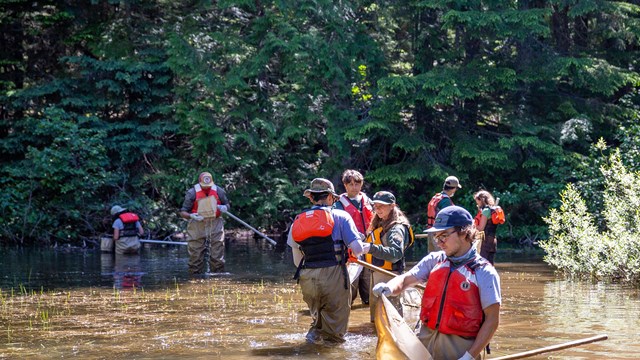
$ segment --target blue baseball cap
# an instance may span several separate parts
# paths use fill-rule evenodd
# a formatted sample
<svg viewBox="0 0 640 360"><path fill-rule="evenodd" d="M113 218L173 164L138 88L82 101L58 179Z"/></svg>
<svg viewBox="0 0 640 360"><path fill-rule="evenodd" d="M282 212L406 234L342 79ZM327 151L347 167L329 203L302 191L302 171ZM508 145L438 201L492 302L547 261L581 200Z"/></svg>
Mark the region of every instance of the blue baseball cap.
<svg viewBox="0 0 640 360"><path fill-rule="evenodd" d="M450 206L443 209L437 214L433 227L429 228L424 232L431 233L442 231L457 226L465 226L469 225L473 223L473 219L470 213L465 209L461 207L457 206Z"/></svg>

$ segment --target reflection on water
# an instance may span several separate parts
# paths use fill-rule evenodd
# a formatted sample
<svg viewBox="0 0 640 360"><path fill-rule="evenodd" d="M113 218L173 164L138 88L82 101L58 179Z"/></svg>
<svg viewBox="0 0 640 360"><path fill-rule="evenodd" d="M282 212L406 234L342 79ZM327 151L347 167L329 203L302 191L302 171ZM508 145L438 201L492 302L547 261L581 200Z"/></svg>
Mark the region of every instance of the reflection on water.
<svg viewBox="0 0 640 360"><path fill-rule="evenodd" d="M0 358L28 358L49 359L74 356L85 359L109 358L174 359L182 358L207 359L370 359L375 357L376 336L373 324L369 323L369 310L357 300L351 315L346 343L335 346L308 345L303 340L311 320L297 284L291 279L294 269L289 260L290 254L276 251L261 241L250 239L234 239L227 246L227 276L205 276L190 278L187 273L188 256L184 247L145 247L140 256L118 257L93 251L0 250ZM637 291L619 286L566 281L555 277L550 269L539 262L509 260L496 265L502 277L503 301L501 324L492 343L493 357L515 353L606 333L610 340L548 354L536 358L571 359L633 359L640 350L640 342L635 330L639 327L640 303Z"/></svg>

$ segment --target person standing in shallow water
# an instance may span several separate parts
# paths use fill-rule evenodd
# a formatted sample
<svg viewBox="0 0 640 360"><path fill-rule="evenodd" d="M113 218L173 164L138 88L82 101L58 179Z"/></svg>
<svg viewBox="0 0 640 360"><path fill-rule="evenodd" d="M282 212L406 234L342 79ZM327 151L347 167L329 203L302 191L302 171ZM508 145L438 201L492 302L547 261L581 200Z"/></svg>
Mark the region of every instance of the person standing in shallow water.
<svg viewBox="0 0 640 360"><path fill-rule="evenodd" d="M180 212L180 217L189 220L187 230L188 236L189 270L190 274L202 274L206 272L205 256L208 252L209 271L215 273L224 272L225 261L224 254L225 249L224 242L224 221L221 217L222 213L228 211L230 205L225 190L214 183L212 175L208 172L202 172L198 178L198 183L187 191Z"/></svg>
<svg viewBox="0 0 640 360"><path fill-rule="evenodd" d="M116 205L111 208L110 212L113 218L113 222L112 226L113 230L113 239L115 243L115 252L120 255L125 254L138 254L141 244L138 237L143 235L144 231L138 215L118 205Z"/></svg>
<svg viewBox="0 0 640 360"><path fill-rule="evenodd" d="M489 261L493 265L496 252L497 252L497 239L496 234L498 225L493 223L492 218L492 212L491 208L495 206L496 202L492 194L487 191L483 190L474 194L474 200L475 200L479 211L474 220L474 222L478 231L484 231L484 239L481 245L480 255Z"/></svg>
<svg viewBox="0 0 640 360"><path fill-rule="evenodd" d="M405 261L404 252L413 241L414 236L409 221L396 203L396 197L389 191L379 191L374 194L372 200L374 204L375 214L369 228L369 234L366 241L371 244L369 252L365 256L365 261L371 264L397 274L403 274L405 267ZM375 286L377 283L389 281L391 276L374 271L372 272L371 287ZM373 296L370 300L370 321L373 322L378 298ZM403 311L400 299L396 297L389 300L402 316Z"/></svg>
<svg viewBox="0 0 640 360"><path fill-rule="evenodd" d="M342 173L342 181L345 188L346 192L340 195L339 200L335 202L334 208L347 211L354 221L357 229L363 236L368 234L368 229L373 217L373 204L367 195L361 191L364 183L364 178L361 173L355 170L349 169ZM363 268L359 276L351 283L352 300L352 304L359 293L363 304L369 305L369 295L371 279L371 270Z"/></svg>
<svg viewBox="0 0 640 360"><path fill-rule="evenodd" d="M347 331L351 305L350 285L346 266L348 248L357 256L364 254L368 251L369 245L360 241L360 235L350 215L345 211L331 208L338 196L335 192L333 184L329 180L322 178L312 179L311 186L302 194L311 201L312 206L296 216L289 233L287 243L292 249L293 261L297 268L294 278L299 280L304 302L308 305L312 319L312 324L306 336L308 343L320 343L327 342L340 343L345 341L344 337Z"/></svg>
<svg viewBox="0 0 640 360"><path fill-rule="evenodd" d="M387 283L380 283L373 288L374 295L397 296L405 289L419 283L426 283L421 307L418 337L435 360L469 360L480 359L481 354L495 333L499 324L501 297L500 278L494 267L485 259L478 255L474 243L476 231L470 212L458 206L450 206L439 212L432 227L428 231L434 233L434 238L441 251L430 253L406 273L392 279Z"/></svg>

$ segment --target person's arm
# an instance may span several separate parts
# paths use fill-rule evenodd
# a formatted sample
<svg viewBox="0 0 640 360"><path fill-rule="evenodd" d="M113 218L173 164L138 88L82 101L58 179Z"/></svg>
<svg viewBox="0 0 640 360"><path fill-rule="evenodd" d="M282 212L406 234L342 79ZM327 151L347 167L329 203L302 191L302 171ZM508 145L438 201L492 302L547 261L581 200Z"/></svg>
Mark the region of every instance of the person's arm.
<svg viewBox="0 0 640 360"><path fill-rule="evenodd" d="M484 321L471 347L469 348L468 353L474 357L478 356L490 341L497 329L499 324L500 303L496 303L489 306L483 310L485 317Z"/></svg>
<svg viewBox="0 0 640 360"><path fill-rule="evenodd" d="M137 226L139 236L143 236L144 234L144 230L140 222L138 222L140 221L136 222L136 228Z"/></svg>
<svg viewBox="0 0 640 360"><path fill-rule="evenodd" d="M229 210L230 208L230 203L227 197L226 191L220 187L216 185L217 187L218 196L220 200L220 204L217 205L221 206L219 205L224 205L224 208L220 209L221 211L225 212Z"/></svg>
<svg viewBox="0 0 640 360"><path fill-rule="evenodd" d="M420 282L418 278L408 273L403 274L395 277L390 280L387 284L391 292L391 296L397 296L401 294L404 290Z"/></svg>
<svg viewBox="0 0 640 360"><path fill-rule="evenodd" d="M195 190L191 189L190 190L186 192L179 214L182 218L189 220L190 218L190 212L193 207L195 200Z"/></svg>
<svg viewBox="0 0 640 360"><path fill-rule="evenodd" d="M296 267L298 267L303 257L303 254L299 247L299 245L293 240L291 230L291 228L288 234L287 243L292 249L293 258L293 262Z"/></svg>
<svg viewBox="0 0 640 360"><path fill-rule="evenodd" d="M113 240L116 241L119 239L120 235L120 230L118 228L114 228L113 235Z"/></svg>
<svg viewBox="0 0 640 360"><path fill-rule="evenodd" d="M483 213L479 218L479 222L477 226L476 227L478 231L484 231L484 229L487 223L487 218Z"/></svg>

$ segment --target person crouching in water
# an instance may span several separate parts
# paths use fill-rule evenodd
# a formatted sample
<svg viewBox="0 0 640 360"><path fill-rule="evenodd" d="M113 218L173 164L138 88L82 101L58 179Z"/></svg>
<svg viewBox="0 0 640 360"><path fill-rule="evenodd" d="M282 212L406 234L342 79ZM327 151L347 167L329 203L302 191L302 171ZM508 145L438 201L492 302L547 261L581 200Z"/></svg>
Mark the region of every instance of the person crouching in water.
<svg viewBox="0 0 640 360"><path fill-rule="evenodd" d="M404 251L413 243L413 233L409 221L397 205L395 196L391 192L385 191L379 191L373 195L372 200L375 212L368 231L369 235L366 241L371 244L369 251L365 256L365 261L379 267L397 274L403 274L405 267ZM392 277L372 270L371 289L378 283L389 281ZM370 321L374 322L375 311L378 298L373 296L370 300ZM402 317L403 312L399 297L389 299Z"/></svg>
<svg viewBox="0 0 640 360"><path fill-rule="evenodd" d="M449 360L453 359L466 360L480 359L480 354L490 341L498 327L501 298L500 279L494 267L485 259L480 256L473 244L476 231L471 214L463 208L456 206L450 206L440 211L436 217L434 226L427 231L434 233L436 242L442 251L430 253L409 271L385 283L380 283L373 288L374 295L398 296L404 289L419 283L426 283L420 315L420 329L417 335L435 360Z"/></svg>
<svg viewBox="0 0 640 360"><path fill-rule="evenodd" d="M125 254L137 254L141 246L139 239L144 233L144 231L138 215L132 212L128 212L127 209L115 204L110 211L114 221L112 226L113 230L113 239L115 243L115 252L120 255Z"/></svg>
<svg viewBox="0 0 640 360"><path fill-rule="evenodd" d="M296 216L289 233L287 243L292 249L294 264L298 267L294 279L298 279L304 300L308 305L312 319L312 324L306 336L307 342L314 343L332 342L339 343L344 342L349 320L351 299L349 279L346 267L348 248L357 256L367 252L369 245L360 241L360 235L351 216L346 211L331 208L338 196L335 192L333 184L329 180L322 178L317 178L312 181L309 189L305 190L304 195L314 204L308 209Z"/></svg>

